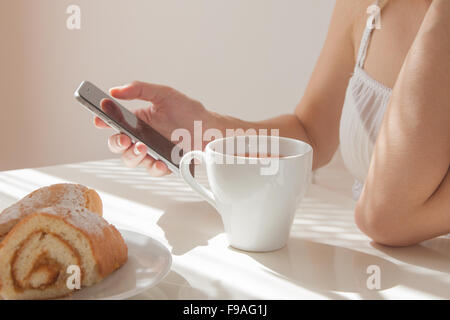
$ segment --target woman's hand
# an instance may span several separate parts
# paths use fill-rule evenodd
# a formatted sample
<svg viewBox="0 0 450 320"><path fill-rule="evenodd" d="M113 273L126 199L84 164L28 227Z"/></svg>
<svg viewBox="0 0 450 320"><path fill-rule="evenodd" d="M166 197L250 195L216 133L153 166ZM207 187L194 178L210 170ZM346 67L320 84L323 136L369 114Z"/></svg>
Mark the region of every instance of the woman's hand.
<svg viewBox="0 0 450 320"><path fill-rule="evenodd" d="M149 124L156 130L168 139L171 139L172 132L177 129L183 128L189 130L193 138L194 121L202 121L202 125L203 129L214 127L219 129L220 122L217 115L211 112L207 111L201 103L192 99L170 87L140 82L137 81L127 85L110 89L111 96L118 99L127 100L132 100L136 99L151 102L150 106L132 112L139 118ZM125 165L132 168L139 166L145 167L152 176L163 176L170 173L165 163L159 160L156 160L147 154L147 147L140 142L133 144L130 138L123 134L115 134L108 138L109 149L114 153L122 155L122 159ZM95 116L94 121L95 126L99 128L109 128L109 126L99 118Z"/></svg>

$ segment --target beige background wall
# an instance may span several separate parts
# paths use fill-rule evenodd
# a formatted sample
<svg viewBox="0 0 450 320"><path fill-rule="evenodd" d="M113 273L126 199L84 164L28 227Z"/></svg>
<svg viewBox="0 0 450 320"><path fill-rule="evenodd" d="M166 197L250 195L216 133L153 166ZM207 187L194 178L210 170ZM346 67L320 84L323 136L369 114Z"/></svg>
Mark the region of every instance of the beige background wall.
<svg viewBox="0 0 450 320"><path fill-rule="evenodd" d="M91 115L79 106L72 96L74 90L81 80L87 79L106 89L111 86L137 80L168 84L201 101L212 110L251 120L256 120L292 111L302 94L319 53L325 36L334 1L329 0L64 0L0 0L0 170L31 167L112 157L106 146L107 132L100 132L91 126ZM66 8L70 3L81 6L82 20L81 31L69 31L66 27ZM126 104L132 108L139 104Z"/></svg>

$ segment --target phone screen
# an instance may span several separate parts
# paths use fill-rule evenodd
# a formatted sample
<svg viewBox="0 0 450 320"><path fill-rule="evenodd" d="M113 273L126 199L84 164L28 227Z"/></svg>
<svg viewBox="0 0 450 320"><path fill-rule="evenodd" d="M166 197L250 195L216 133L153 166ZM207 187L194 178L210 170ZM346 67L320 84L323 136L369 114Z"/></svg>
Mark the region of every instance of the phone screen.
<svg viewBox="0 0 450 320"><path fill-rule="evenodd" d="M183 154L182 148L167 139L145 122L137 117L131 112L117 102L112 98L89 82L83 82L75 93L84 100L90 104L88 106L84 101L80 101L104 121L117 130L126 134L134 140L137 140L145 144L149 149L150 155L165 162L173 165L178 169L180 160ZM176 155L176 159L173 159L173 155ZM169 165L169 169L173 170Z"/></svg>

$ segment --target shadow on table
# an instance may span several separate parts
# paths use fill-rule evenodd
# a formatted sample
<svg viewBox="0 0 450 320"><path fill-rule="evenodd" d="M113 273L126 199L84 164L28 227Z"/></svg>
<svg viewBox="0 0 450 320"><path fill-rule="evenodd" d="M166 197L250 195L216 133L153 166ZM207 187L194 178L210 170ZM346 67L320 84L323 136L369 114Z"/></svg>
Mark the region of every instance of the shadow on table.
<svg viewBox="0 0 450 320"><path fill-rule="evenodd" d="M165 278L165 279L156 286L132 298L134 299L157 300L177 299L182 300L196 300L219 299L254 299L256 298L234 292L232 293L227 289L221 285L220 281L207 281L207 287L203 285L202 289L196 288L191 285L188 280L179 273L172 270Z"/></svg>
<svg viewBox="0 0 450 320"><path fill-rule="evenodd" d="M220 215L207 202L175 202L166 206L166 210L160 218L157 223L165 233L165 236L172 248L172 255L182 255L198 246L207 246L208 240L225 231L224 230Z"/></svg>
<svg viewBox="0 0 450 320"><path fill-rule="evenodd" d="M66 181L70 181L88 186L97 190L104 192L139 203L163 210L174 201L184 202L197 201L201 199L198 195L194 193L188 185L178 177L174 175L170 175L163 178L158 178L152 177L142 168L125 168L117 159L100 161L63 165L52 167L47 167L36 169L39 172L64 179ZM206 183L206 176L200 174L195 178L202 183ZM16 178L17 182L20 183L20 179Z"/></svg>
<svg viewBox="0 0 450 320"><path fill-rule="evenodd" d="M410 264L425 268L434 270L450 274L450 239L444 238L435 238L417 245L400 248L390 247L377 244L373 242L371 244L373 247L396 259L404 262Z"/></svg>
<svg viewBox="0 0 450 320"><path fill-rule="evenodd" d="M267 253L244 252L267 268L267 272L287 280L332 299L343 299L339 292L358 293L363 299L378 299L382 298L378 292L395 286L403 281L398 267L394 263L376 256L341 247L324 244L296 238L291 238L286 246L279 250ZM369 290L367 286L368 278L372 279L372 271L368 270L368 266L378 266L380 271L380 290ZM232 248L230 249L243 252Z"/></svg>
<svg viewBox="0 0 450 320"><path fill-rule="evenodd" d="M126 168L117 160L103 160L105 161L90 162L57 166L37 169L42 173L72 181L139 203L163 210L163 214L158 221L158 225L162 228L169 243L172 247L172 254L181 255L198 246L207 245L207 241L223 231L223 225L219 214L207 203L201 200L182 179L174 175L161 178L152 178L142 168L132 169ZM207 178L203 171L199 171L196 175L196 179L203 184L207 184Z"/></svg>
<svg viewBox="0 0 450 320"><path fill-rule="evenodd" d="M389 256L405 263L423 268L441 272L446 275L430 275L422 272L407 271L403 271L404 275L404 281L402 284L420 291L429 293L446 299L450 299L450 289L449 285L450 277L450 239L441 237L429 240L417 245L401 248L388 247L374 243L370 243L373 247ZM447 277L448 281L442 281L445 276Z"/></svg>
<svg viewBox="0 0 450 320"><path fill-rule="evenodd" d="M172 270L164 279L164 280L157 285L134 297L132 299L145 300L157 300L180 299L207 299L206 295L202 291L192 287L188 281L182 276L178 273Z"/></svg>

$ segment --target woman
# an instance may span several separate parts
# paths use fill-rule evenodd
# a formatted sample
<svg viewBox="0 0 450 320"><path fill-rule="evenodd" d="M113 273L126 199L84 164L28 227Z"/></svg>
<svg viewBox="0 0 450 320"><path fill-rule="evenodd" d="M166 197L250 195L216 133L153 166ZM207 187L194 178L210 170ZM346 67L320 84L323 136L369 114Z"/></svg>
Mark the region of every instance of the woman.
<svg viewBox="0 0 450 320"><path fill-rule="evenodd" d="M280 135L300 139L312 145L314 150L313 170L328 163L340 144L345 164L357 180L353 191L358 199L355 211L355 220L359 228L378 243L395 246L406 246L450 232L450 0L394 0L377 2L382 9L382 29L376 29L366 23L366 9L374 2L363 0L337 0L326 41L305 93L294 113L259 122L247 122L210 112L203 105L168 87L137 82L121 87L111 89L111 95L119 99L139 99L151 102L153 107L136 111L138 115L167 137L177 128L193 129L193 120L202 120L204 129L211 128L280 129ZM154 176L161 176L169 172L163 163L148 156L144 145L133 145L126 135L115 135L109 138L110 149L116 153L121 153L124 163L131 168L142 164ZM107 127L101 120L95 119L97 127Z"/></svg>

